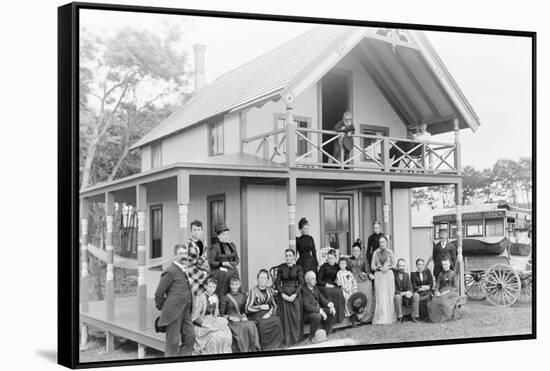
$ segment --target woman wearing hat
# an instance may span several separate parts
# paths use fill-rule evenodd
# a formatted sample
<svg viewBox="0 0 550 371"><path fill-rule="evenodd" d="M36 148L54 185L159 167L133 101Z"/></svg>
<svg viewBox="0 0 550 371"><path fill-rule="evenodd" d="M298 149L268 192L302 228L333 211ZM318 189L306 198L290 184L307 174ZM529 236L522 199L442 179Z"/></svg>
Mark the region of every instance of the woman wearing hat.
<svg viewBox="0 0 550 371"><path fill-rule="evenodd" d="M278 307L284 331L284 346L289 347L299 342L303 336L302 310L301 289L304 284L304 272L301 266L295 264L295 251L288 248L285 252L285 258L286 262L281 264L277 268L277 276L274 283L278 293Z"/></svg>
<svg viewBox="0 0 550 371"><path fill-rule="evenodd" d="M365 256L364 250L362 249L360 240L357 240L352 247L352 254L349 260L351 270L357 282L357 291L363 293L366 299L365 308L358 314L357 319L361 322L365 323L371 321L372 319L374 308L374 303L373 282L374 276L372 273L370 265Z"/></svg>
<svg viewBox="0 0 550 371"><path fill-rule="evenodd" d="M223 298L229 291L229 282L232 277L239 278L239 273L237 267L239 263L239 259L236 245L230 240L229 229L225 223L219 223L214 226L217 237L209 249L208 254L208 260L210 267L210 276L214 278L219 282L216 291L218 297Z"/></svg>
<svg viewBox="0 0 550 371"><path fill-rule="evenodd" d="M318 267L317 255L315 245L313 238L309 234L309 223L305 217L304 217L299 220L298 226L301 232L301 236L296 238L296 250L299 255L297 262L297 264L303 268L304 274L309 271L317 273Z"/></svg>
<svg viewBox="0 0 550 371"><path fill-rule="evenodd" d="M371 266L372 270L375 271L374 277L375 285L375 309L372 324L390 324L396 321L396 316L394 300L395 290L395 283L393 270L396 264L393 253L388 247L387 237L383 235L379 239L379 245L378 249L374 251Z"/></svg>

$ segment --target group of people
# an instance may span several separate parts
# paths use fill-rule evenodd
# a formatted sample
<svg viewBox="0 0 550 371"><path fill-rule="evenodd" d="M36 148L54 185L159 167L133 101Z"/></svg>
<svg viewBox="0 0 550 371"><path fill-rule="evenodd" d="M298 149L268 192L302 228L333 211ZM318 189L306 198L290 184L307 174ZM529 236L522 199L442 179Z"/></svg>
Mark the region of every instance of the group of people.
<svg viewBox="0 0 550 371"><path fill-rule="evenodd" d="M333 131L339 133L339 138L333 142L333 147L332 156L329 156L328 163L342 162L349 165L350 155L354 147L354 140L353 136L356 131L353 121L352 115L349 111L345 111L342 116L342 119L334 126ZM427 161L429 161L429 157L424 158L422 152L417 143L408 141L397 141L395 146L391 146L389 154L391 158L399 163L404 160L403 154L407 153L409 156L420 157L423 164ZM416 141L427 141L431 140L431 134L427 131L427 123L420 121L416 127L416 132L408 131L408 139Z"/></svg>
<svg viewBox="0 0 550 371"><path fill-rule="evenodd" d="M437 323L452 318L458 299L458 280L452 269L456 260L456 251L443 233L441 241L434 247L433 256L435 281L421 258L416 261L417 271L409 275L405 270L405 259L396 260L377 221L373 225L373 232L364 248L360 239L353 244L350 257L340 256L334 248L328 251L325 263L319 265L315 243L309 232L309 222L303 217L298 224L301 234L296 240L296 249L287 249L284 253L284 262L268 270L263 268L258 272L256 285L246 293L242 292L238 269L239 259L236 245L230 241L229 228L223 222L214 227L217 237L208 248L202 238L202 222L194 220L191 224L191 236L187 244L179 244L174 247L175 258L173 264L163 271L155 296L155 305L161 314L154 323L157 331L166 332L166 356L247 352L285 348L302 341L304 324L309 324L309 340L313 342L323 341L331 333L334 323L349 318L355 327L356 323L388 324L403 320L403 305L412 305L412 322L422 317Z"/></svg>

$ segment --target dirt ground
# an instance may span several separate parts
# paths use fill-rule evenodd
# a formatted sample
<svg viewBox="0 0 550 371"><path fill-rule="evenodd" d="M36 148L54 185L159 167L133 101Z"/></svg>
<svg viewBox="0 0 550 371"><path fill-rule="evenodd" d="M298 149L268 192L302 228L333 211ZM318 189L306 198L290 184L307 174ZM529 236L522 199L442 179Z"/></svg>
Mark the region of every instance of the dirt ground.
<svg viewBox="0 0 550 371"><path fill-rule="evenodd" d="M388 325L364 325L354 328L336 330L328 339L351 339L357 344L400 343L414 341L448 339L460 339L464 338L527 334L531 333L532 323L531 303L517 304L511 307L496 307L491 305L486 301L470 301L460 311L460 320L441 324L404 322ZM137 359L137 343L127 340L116 339L114 352L105 353L105 338L103 334L90 329L90 339L87 348L80 352L81 362L132 359ZM146 347L146 358L162 357L164 353ZM308 345L309 341L304 341L299 345Z"/></svg>

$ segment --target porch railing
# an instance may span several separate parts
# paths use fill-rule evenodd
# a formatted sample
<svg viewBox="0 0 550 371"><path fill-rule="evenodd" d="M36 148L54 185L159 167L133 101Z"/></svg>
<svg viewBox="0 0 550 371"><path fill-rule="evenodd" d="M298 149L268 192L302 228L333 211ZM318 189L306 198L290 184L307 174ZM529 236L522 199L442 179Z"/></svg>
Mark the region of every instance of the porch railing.
<svg viewBox="0 0 550 371"><path fill-rule="evenodd" d="M451 143L417 140L362 134L352 134L353 147L346 158L342 150L339 155L335 157L334 150L335 146L342 146L344 135L338 132L326 130L297 127L293 122L283 128L256 135L243 140L243 147L245 152L252 153L277 164L285 164L290 167L333 168L384 171L390 171L431 174L459 174L459 142Z"/></svg>

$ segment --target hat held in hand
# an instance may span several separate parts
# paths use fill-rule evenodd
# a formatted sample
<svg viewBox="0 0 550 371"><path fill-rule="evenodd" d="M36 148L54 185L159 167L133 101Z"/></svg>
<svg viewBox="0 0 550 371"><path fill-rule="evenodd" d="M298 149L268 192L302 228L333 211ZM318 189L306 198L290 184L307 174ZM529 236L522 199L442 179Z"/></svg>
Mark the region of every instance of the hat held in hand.
<svg viewBox="0 0 550 371"><path fill-rule="evenodd" d="M318 329L315 333L313 340L312 338L312 343L318 343L326 341L327 339L326 331L323 329Z"/></svg>

